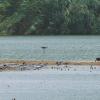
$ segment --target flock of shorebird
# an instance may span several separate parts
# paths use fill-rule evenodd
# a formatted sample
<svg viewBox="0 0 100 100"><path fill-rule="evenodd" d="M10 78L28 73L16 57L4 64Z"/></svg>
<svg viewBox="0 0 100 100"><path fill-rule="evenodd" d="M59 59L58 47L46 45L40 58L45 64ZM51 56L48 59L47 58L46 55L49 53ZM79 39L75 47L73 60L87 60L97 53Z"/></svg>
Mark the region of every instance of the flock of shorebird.
<svg viewBox="0 0 100 100"><path fill-rule="evenodd" d="M61 63L63 62L56 62L56 65L49 65L48 63L44 64L41 63L37 64L27 64L24 62L21 64L14 64L8 63L10 64L4 64L0 65L0 71L8 71L6 70L12 71L10 70L14 71L12 70L16 71L20 71L31 70L39 70L48 68L48 69L52 68L51 69L61 70L61 71L65 70L66 72L66 70L71 71L69 70L74 69L75 72L77 69L77 65L75 65L75 67L72 66L66 63L66 64ZM95 67L92 65L89 66L90 72L96 69L96 65Z"/></svg>

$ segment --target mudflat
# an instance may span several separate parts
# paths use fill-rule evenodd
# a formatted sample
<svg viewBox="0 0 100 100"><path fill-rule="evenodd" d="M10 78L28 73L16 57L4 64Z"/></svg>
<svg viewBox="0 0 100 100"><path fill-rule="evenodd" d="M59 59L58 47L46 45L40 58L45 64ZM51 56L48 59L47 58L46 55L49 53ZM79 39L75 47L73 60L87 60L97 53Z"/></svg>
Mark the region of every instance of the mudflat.
<svg viewBox="0 0 100 100"><path fill-rule="evenodd" d="M6 60L5 61L3 60L1 61L0 62L0 71L18 71L33 70L50 69L48 68L52 69L63 70L68 70L72 69L74 70L79 69L83 70L84 68L92 70L100 67L100 62L98 61L99 62L91 61L32 61L18 60L8 60L10 61Z"/></svg>

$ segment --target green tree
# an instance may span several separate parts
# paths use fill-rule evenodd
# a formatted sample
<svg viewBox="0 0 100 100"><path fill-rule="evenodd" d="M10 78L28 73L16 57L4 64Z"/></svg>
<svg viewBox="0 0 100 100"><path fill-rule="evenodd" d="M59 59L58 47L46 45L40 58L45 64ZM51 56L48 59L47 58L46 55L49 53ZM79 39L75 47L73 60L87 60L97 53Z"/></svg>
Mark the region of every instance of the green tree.
<svg viewBox="0 0 100 100"><path fill-rule="evenodd" d="M0 0L0 35L31 35L69 35L84 34L82 35L89 34L100 34L100 0Z"/></svg>

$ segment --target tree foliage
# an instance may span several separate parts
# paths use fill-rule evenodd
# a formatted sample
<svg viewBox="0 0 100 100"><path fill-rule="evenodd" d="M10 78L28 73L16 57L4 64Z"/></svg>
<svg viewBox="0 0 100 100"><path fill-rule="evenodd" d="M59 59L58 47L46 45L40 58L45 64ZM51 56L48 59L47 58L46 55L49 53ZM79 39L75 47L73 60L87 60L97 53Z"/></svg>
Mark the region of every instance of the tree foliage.
<svg viewBox="0 0 100 100"><path fill-rule="evenodd" d="M100 34L100 0L0 0L0 35L75 35L79 34L86 35Z"/></svg>

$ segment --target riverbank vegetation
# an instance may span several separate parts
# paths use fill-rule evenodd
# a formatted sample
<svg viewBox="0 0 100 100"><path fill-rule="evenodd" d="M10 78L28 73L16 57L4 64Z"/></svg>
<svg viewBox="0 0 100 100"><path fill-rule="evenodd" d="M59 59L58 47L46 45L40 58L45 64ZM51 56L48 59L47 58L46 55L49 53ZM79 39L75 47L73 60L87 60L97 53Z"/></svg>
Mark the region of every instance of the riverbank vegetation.
<svg viewBox="0 0 100 100"><path fill-rule="evenodd" d="M78 34L83 35L89 35L100 34L100 0L0 0L0 35L74 35Z"/></svg>

